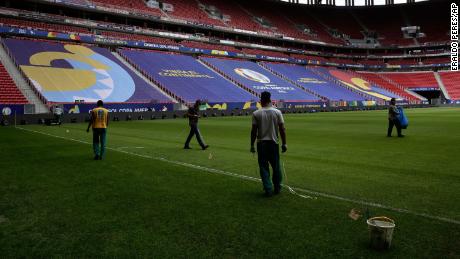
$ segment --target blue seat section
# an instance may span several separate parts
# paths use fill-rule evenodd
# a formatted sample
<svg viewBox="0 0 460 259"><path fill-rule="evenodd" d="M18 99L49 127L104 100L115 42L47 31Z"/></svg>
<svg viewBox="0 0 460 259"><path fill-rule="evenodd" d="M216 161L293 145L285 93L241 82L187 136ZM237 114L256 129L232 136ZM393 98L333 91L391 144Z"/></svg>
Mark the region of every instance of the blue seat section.
<svg viewBox="0 0 460 259"><path fill-rule="evenodd" d="M255 63L250 61L246 61L214 58L201 58L205 61L233 80L246 87L258 93L265 91L269 91L272 95L272 100L281 100L294 102L298 101L302 102L307 101L318 101L319 98L307 92L271 73Z"/></svg>
<svg viewBox="0 0 460 259"><path fill-rule="evenodd" d="M198 99L210 102L245 102L257 99L257 97L244 90L226 79L214 71L208 68L193 57L185 55L133 50L120 50L122 54L138 67L162 86L179 97L188 102L192 102Z"/></svg>
<svg viewBox="0 0 460 259"><path fill-rule="evenodd" d="M364 97L343 87L325 79L318 75L308 70L304 67L298 65L286 64L266 63L265 65L274 71L293 81L302 86L328 99L334 101L355 101L364 100Z"/></svg>

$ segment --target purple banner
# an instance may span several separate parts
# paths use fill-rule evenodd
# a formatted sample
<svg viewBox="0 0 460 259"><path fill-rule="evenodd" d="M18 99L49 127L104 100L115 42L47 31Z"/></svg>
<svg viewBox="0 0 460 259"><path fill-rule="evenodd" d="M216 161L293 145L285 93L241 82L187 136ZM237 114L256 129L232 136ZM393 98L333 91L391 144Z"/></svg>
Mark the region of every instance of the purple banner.
<svg viewBox="0 0 460 259"><path fill-rule="evenodd" d="M156 104L148 103L106 103L103 107L109 110L109 112L137 112L160 111L173 111L173 104L169 103L154 103ZM97 106L93 103L88 103L84 104L64 104L64 112L68 114L90 113L88 112Z"/></svg>
<svg viewBox="0 0 460 259"><path fill-rule="evenodd" d="M203 58L203 60L226 75L232 80L258 93L265 91L269 91L272 95L272 100L297 101L310 101L319 100L319 98L276 76L255 63L249 61L229 60L213 58Z"/></svg>
<svg viewBox="0 0 460 259"><path fill-rule="evenodd" d="M14 114L24 114L24 105L8 104L0 104L0 107L1 115L6 116L14 116Z"/></svg>
<svg viewBox="0 0 460 259"><path fill-rule="evenodd" d="M213 102L236 102L249 101L257 98L224 78L212 70L205 66L193 57L185 55L160 53L160 52L139 51L131 50L121 50L121 53L125 56L141 70L150 77L176 96L188 102L193 102L198 99Z"/></svg>

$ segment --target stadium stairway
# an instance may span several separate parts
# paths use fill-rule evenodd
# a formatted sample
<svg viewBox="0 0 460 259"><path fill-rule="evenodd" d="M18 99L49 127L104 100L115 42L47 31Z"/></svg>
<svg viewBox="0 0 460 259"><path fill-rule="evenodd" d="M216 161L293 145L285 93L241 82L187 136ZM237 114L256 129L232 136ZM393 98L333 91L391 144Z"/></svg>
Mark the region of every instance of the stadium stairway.
<svg viewBox="0 0 460 259"><path fill-rule="evenodd" d="M410 96L402 96L398 93L394 91L392 90L394 89L388 89L385 87L373 81L366 78L362 75L352 70L348 70L347 73L349 73L356 77L360 78L380 88L384 89L389 92L401 97L411 97L413 100L413 97L409 95Z"/></svg>
<svg viewBox="0 0 460 259"><path fill-rule="evenodd" d="M157 90L166 96L172 101L170 102L178 103L179 101L172 96L166 92L160 87L152 80L151 80L142 73L122 56L120 53L116 52L112 52L113 55L121 62L132 71L149 85Z"/></svg>
<svg viewBox="0 0 460 259"><path fill-rule="evenodd" d="M214 71L220 75L225 78L233 84L234 84L246 91L250 93L258 98L259 96L259 94L251 89L235 81L223 72L216 67L211 64L205 60L199 58L198 60L204 65Z"/></svg>
<svg viewBox="0 0 460 259"><path fill-rule="evenodd" d="M358 24L359 24L364 31L369 31L369 29L367 27L351 9L350 12L349 12L351 16L357 23Z"/></svg>
<svg viewBox="0 0 460 259"><path fill-rule="evenodd" d="M203 60L199 58L198 57L197 61L207 68L212 71L214 71L220 76L229 82L237 87L243 88L243 90L248 91L246 88L241 86L227 77L222 73L221 73L216 69L214 68L209 64ZM255 94L253 93L250 91L251 94Z"/></svg>
<svg viewBox="0 0 460 259"><path fill-rule="evenodd" d="M451 99L449 94L441 78L441 77L438 72L434 72L434 76L438 84L441 91L446 99Z"/></svg>
<svg viewBox="0 0 460 259"><path fill-rule="evenodd" d="M175 95L174 93L170 91L160 83L155 80L151 77L143 70L140 68L135 64L129 61L128 57L127 59L117 48L117 51L118 55L124 59L124 60L130 64L130 67L132 67L135 69L132 71L137 71L141 73L141 74L155 85L162 90L162 92L166 93L167 96L171 97L176 100L177 100L178 103L184 104L188 103L185 100L180 97Z"/></svg>
<svg viewBox="0 0 460 259"><path fill-rule="evenodd" d="M460 84L457 82L460 82L460 72L456 71L442 71L438 73L440 74L439 75L442 80L444 86L447 90L449 94L449 99L452 100L460 100Z"/></svg>
<svg viewBox="0 0 460 259"><path fill-rule="evenodd" d="M416 97L418 99L426 101L427 99L424 97L420 95L405 88L399 84L395 82L389 78L386 77L379 73L375 73L378 77L387 82L391 85L396 87L399 89L400 89L406 93L411 95L412 96Z"/></svg>
<svg viewBox="0 0 460 259"><path fill-rule="evenodd" d="M327 81L331 82L342 87L363 97L367 100L376 100L377 98L374 97L360 92L342 83L338 80L331 77L314 68L308 67L307 65L306 69L307 69L315 74L319 76ZM379 100L381 100L381 99L377 99Z"/></svg>
<svg viewBox="0 0 460 259"><path fill-rule="evenodd" d="M264 62L258 62L258 65L262 67L262 68L279 77L284 80L289 82L294 85L310 94L311 94L319 98L324 101L330 100L328 98L317 93L311 90L304 87L296 82L292 80L273 70L266 66Z"/></svg>
<svg viewBox="0 0 460 259"><path fill-rule="evenodd" d="M322 26L323 26L325 32L333 39L335 39L336 43L340 42L342 45L345 42L344 39L338 38L331 34L331 28L320 19L316 14L312 13L308 13L316 22Z"/></svg>
<svg viewBox="0 0 460 259"><path fill-rule="evenodd" d="M383 73L375 73L376 75L386 81L395 86L409 94L416 97L417 98L423 101L424 101L428 100L424 97L407 88L400 84L388 77Z"/></svg>
<svg viewBox="0 0 460 259"><path fill-rule="evenodd" d="M46 113L50 112L46 105L46 101L25 78L9 54L7 50L3 44L3 40L0 43L0 59L3 64L5 69L13 80L17 87L31 105L32 103L35 107L35 113L37 114Z"/></svg>

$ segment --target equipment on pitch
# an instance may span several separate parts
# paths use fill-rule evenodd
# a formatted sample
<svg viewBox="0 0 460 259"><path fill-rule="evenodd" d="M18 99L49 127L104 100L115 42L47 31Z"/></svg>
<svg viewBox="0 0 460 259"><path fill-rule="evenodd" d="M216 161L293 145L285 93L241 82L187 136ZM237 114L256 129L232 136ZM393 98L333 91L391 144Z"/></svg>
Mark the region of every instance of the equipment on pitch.
<svg viewBox="0 0 460 259"><path fill-rule="evenodd" d="M288 185L287 184L287 176L285 168L284 162L282 162L284 176L286 184L281 184L284 186L289 190L291 194L298 196L302 198L309 199L317 199L317 197L315 197L307 195L300 194L296 192L293 188Z"/></svg>
<svg viewBox="0 0 460 259"><path fill-rule="evenodd" d="M385 250L390 248L392 240L392 236L395 226L394 220L384 216L374 217L367 220L368 228L369 229L370 245L373 249L380 250Z"/></svg>
<svg viewBox="0 0 460 259"><path fill-rule="evenodd" d="M407 129L409 123L407 118L404 112L404 109L401 107L397 107L397 108L399 112L398 116L397 117L397 118L399 121L402 129Z"/></svg>

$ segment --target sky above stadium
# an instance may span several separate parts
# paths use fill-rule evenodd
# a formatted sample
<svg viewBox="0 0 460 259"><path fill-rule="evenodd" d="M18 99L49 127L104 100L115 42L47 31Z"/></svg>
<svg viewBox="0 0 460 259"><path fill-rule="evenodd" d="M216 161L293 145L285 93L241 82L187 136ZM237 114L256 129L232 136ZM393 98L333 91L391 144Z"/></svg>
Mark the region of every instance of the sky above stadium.
<svg viewBox="0 0 460 259"><path fill-rule="evenodd" d="M355 6L364 6L365 4L365 0L355 0ZM374 0L374 5L385 5L385 0ZM345 0L336 0L336 5L339 6L345 6ZM407 0L394 0L395 4L400 4L407 3ZM306 3L309 1L305 0L299 0L299 3ZM419 2L426 1L428 0L415 0L415 2ZM289 0L281 0L286 2Z"/></svg>

